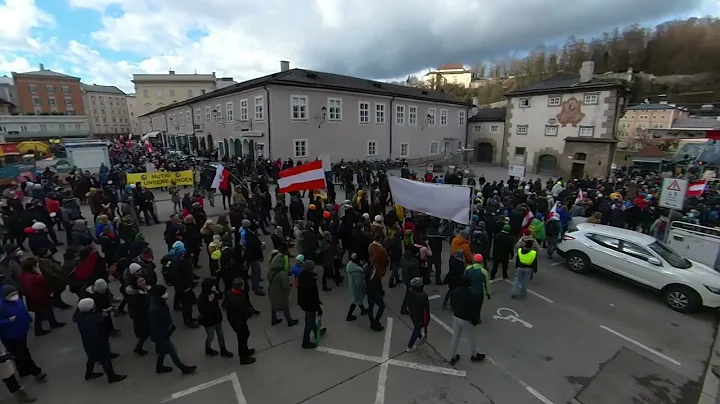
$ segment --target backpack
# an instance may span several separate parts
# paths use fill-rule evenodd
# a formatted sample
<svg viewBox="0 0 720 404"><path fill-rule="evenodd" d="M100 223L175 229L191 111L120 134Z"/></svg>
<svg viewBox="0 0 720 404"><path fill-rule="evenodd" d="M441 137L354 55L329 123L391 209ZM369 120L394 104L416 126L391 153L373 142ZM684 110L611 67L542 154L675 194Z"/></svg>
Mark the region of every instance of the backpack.
<svg viewBox="0 0 720 404"><path fill-rule="evenodd" d="M168 286L172 286L172 273L171 271L173 262L175 257L168 254L161 259L161 273L165 282Z"/></svg>
<svg viewBox="0 0 720 404"><path fill-rule="evenodd" d="M549 220L545 225L545 234L550 237L554 237L558 236L560 232L559 225L559 220Z"/></svg>

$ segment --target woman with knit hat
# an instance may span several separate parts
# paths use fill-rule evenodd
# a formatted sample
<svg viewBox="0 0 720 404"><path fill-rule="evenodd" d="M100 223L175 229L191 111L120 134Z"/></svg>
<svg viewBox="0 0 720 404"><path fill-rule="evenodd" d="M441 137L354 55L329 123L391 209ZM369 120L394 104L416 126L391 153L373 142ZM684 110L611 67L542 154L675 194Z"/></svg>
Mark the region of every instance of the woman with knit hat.
<svg viewBox="0 0 720 404"><path fill-rule="evenodd" d="M89 298L84 298L79 301L77 310L73 316L73 321L77 324L81 337L82 344L87 356L85 379L90 380L101 377L104 373L98 373L94 372L94 367L96 363L100 363L107 376L108 383L115 383L124 380L127 376L123 375L119 375L115 373L111 360L118 356L110 351L109 335L104 319L110 314L101 311L95 310L95 303L93 299Z"/></svg>

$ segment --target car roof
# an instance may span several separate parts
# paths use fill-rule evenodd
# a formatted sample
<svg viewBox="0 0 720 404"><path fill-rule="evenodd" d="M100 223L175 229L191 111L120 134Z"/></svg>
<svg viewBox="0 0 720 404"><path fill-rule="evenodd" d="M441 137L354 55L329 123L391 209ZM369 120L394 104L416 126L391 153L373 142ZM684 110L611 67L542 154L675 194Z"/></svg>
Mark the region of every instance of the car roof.
<svg viewBox="0 0 720 404"><path fill-rule="evenodd" d="M578 230L591 233L596 232L605 235L619 238L643 245L648 245L658 240L651 236L634 231L605 225L588 223L582 223L577 225Z"/></svg>

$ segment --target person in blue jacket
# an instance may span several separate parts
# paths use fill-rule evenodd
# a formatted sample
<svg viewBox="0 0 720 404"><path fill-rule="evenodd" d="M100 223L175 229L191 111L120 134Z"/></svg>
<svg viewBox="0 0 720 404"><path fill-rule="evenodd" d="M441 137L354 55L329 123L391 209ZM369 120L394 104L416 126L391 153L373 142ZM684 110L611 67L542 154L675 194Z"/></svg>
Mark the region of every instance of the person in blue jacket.
<svg viewBox="0 0 720 404"><path fill-rule="evenodd" d="M34 376L37 381L44 381L47 376L42 370L33 360L27 344L27 337L32 319L23 301L20 297L18 290L14 286L8 285L3 285L0 291L0 338L8 353L14 356L17 369L20 377L24 377L30 375Z"/></svg>

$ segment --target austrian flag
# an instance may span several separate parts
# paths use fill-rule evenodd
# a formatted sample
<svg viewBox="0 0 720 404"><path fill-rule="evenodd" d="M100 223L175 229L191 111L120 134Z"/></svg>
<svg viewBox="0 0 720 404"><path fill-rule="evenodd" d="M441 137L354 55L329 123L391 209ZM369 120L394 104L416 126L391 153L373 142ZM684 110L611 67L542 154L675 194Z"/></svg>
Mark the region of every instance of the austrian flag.
<svg viewBox="0 0 720 404"><path fill-rule="evenodd" d="M216 172L210 187L222 191L229 191L229 179L231 174L230 171L220 164L215 165Z"/></svg>
<svg viewBox="0 0 720 404"><path fill-rule="evenodd" d="M689 183L688 188L686 194L687 197L701 197L704 192L706 185L706 180L700 180L702 181L693 182Z"/></svg>
<svg viewBox="0 0 720 404"><path fill-rule="evenodd" d="M278 183L280 193L287 193L306 190L326 189L326 183L325 174L321 160L317 160L312 162L284 170L280 171Z"/></svg>

